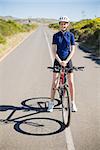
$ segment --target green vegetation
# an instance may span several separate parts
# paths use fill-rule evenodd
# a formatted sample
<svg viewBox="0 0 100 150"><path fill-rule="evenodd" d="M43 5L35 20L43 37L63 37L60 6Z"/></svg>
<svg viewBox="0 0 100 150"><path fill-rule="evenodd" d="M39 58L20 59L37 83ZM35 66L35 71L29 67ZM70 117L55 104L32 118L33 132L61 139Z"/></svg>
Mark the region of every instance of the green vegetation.
<svg viewBox="0 0 100 150"><path fill-rule="evenodd" d="M53 23L55 24L49 24L49 28L58 29L59 29L59 24L57 23Z"/></svg>
<svg viewBox="0 0 100 150"><path fill-rule="evenodd" d="M24 24L18 23L15 21L11 20L5 21L7 20L0 19L0 44L5 44L6 42L6 37L11 36L17 33L24 32L28 32L35 28L36 26L36 24Z"/></svg>
<svg viewBox="0 0 100 150"><path fill-rule="evenodd" d="M92 19L82 20L78 22L72 22L70 27L70 31L74 33L76 41L77 41L81 44L80 45L88 48L92 50L90 51L97 56L100 56L100 18L94 18L96 19ZM50 28L59 29L59 25L57 24L50 24L49 26Z"/></svg>
<svg viewBox="0 0 100 150"><path fill-rule="evenodd" d="M6 42L6 41L5 37L1 34L0 35L0 43L5 44Z"/></svg>

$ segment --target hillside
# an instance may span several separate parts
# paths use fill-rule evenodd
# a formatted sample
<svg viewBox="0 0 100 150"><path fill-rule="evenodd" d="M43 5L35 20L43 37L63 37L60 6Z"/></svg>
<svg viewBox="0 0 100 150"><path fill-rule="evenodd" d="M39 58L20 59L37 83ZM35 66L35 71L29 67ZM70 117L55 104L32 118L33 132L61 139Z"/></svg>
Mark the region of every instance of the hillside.
<svg viewBox="0 0 100 150"><path fill-rule="evenodd" d="M22 24L35 23L51 23L52 22L53 23L58 21L56 19L48 18L25 18L27 19L22 18L18 18L10 16L0 16L0 19L7 20L5 21L12 20Z"/></svg>
<svg viewBox="0 0 100 150"><path fill-rule="evenodd" d="M92 50L89 52L91 52L97 56L100 56L100 18L94 18L96 19L88 20L83 20L79 22L73 23L72 26L71 31L75 34L75 38L76 38L79 43L80 41L80 46L83 47L85 46L86 47Z"/></svg>
<svg viewBox="0 0 100 150"><path fill-rule="evenodd" d="M86 47L86 48L91 50L90 52L93 54L97 55L95 56L100 56L100 18L94 18L96 19L92 19L82 20L78 22L71 22L70 29L70 31L74 33L76 41L79 42L80 46L82 47ZM59 25L57 24L49 24L49 26L50 28L59 29Z"/></svg>
<svg viewBox="0 0 100 150"><path fill-rule="evenodd" d="M17 21L11 20L6 20L0 19L0 43L5 44L6 42L6 37L11 36L18 33L23 32L28 32L36 27L36 24L22 24L15 22Z"/></svg>

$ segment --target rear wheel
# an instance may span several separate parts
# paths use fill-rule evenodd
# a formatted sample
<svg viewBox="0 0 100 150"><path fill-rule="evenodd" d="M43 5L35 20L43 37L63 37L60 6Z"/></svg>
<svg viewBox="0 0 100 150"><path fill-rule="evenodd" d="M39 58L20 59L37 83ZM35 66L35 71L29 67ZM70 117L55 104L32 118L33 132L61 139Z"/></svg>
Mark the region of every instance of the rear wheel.
<svg viewBox="0 0 100 150"><path fill-rule="evenodd" d="M63 122L66 126L67 128L70 124L71 114L70 101L71 101L70 94L68 88L65 88L64 90L64 94L62 95L65 95L61 97L62 105L62 120Z"/></svg>

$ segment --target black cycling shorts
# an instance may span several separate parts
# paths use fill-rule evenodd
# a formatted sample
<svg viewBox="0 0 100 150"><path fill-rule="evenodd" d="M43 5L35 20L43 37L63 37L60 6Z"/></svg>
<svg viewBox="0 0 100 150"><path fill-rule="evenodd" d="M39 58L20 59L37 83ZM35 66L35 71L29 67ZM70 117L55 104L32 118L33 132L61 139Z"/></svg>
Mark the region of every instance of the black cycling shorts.
<svg viewBox="0 0 100 150"><path fill-rule="evenodd" d="M53 67L57 67L61 67L61 66L57 60L55 58ZM67 68L72 68L73 67L72 60L70 60L66 65ZM54 68L53 72L58 73L59 73L59 69L58 71L56 68ZM69 72L68 70L68 73L72 73L73 71L74 70L70 70Z"/></svg>

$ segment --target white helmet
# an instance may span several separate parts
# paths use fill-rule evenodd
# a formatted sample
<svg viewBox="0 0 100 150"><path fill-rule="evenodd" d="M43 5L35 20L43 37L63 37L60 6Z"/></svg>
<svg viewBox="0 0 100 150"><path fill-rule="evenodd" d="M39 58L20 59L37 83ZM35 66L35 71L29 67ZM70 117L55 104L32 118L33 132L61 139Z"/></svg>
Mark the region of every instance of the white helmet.
<svg viewBox="0 0 100 150"><path fill-rule="evenodd" d="M59 22L70 22L70 20L67 16L63 16L59 18Z"/></svg>

